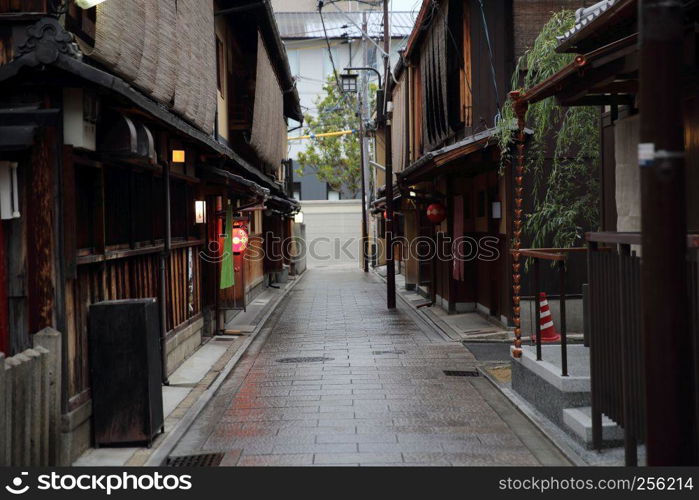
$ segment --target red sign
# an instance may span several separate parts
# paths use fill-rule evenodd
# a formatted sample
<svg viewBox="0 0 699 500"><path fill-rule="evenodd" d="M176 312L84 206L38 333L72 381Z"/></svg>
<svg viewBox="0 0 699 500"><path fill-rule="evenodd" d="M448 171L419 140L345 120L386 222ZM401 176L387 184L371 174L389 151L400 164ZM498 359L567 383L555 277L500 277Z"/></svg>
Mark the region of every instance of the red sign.
<svg viewBox="0 0 699 500"><path fill-rule="evenodd" d="M248 233L244 229L240 228L233 228L231 238L232 236L232 251L235 253L240 253L244 252L247 247L248 243Z"/></svg>

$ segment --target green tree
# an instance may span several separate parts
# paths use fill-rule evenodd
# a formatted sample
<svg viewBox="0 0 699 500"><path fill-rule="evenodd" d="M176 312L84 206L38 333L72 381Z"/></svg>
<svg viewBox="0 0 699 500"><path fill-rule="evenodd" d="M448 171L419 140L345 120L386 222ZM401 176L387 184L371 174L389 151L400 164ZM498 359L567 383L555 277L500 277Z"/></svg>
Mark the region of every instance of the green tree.
<svg viewBox="0 0 699 500"><path fill-rule="evenodd" d="M359 125L357 97L356 93L344 93L340 91L333 75L330 75L323 88L324 93L315 100L318 115L307 114L304 118L306 124L305 135L314 135L322 133L352 130L356 133L329 137L309 138L305 151L298 154L297 174L302 175L306 167L310 168L320 180L326 182L333 191L345 191L354 197L361 191L361 179Z"/></svg>
<svg viewBox="0 0 699 500"><path fill-rule="evenodd" d="M553 96L530 106L526 118L527 126L534 130L526 155L527 174L532 175L534 204L533 211L525 216L524 232L532 237L532 245L536 247L554 246L559 247L570 247L580 243L586 230L597 227L599 223L599 185L597 174L600 153L599 124L599 109L595 107L562 107ZM554 14L543 27L533 45L519 60L512 78L512 89L520 87L527 89L548 78L573 61L574 54L560 54L555 51L558 42L556 36L575 26L575 12L565 10ZM503 163L512 161L510 154L516 122L511 102L507 102L499 126L500 149L503 155Z"/></svg>

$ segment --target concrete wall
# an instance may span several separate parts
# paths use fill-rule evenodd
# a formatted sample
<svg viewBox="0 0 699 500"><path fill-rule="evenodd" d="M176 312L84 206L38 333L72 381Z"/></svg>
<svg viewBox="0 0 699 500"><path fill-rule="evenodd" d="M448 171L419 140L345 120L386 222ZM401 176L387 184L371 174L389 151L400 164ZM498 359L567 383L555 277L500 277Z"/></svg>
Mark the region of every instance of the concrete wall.
<svg viewBox="0 0 699 500"><path fill-rule="evenodd" d="M167 367L168 375L172 374L180 365L201 346L204 327L204 318L202 317L176 332L169 335L166 342L167 362Z"/></svg>
<svg viewBox="0 0 699 500"><path fill-rule="evenodd" d="M7 359L0 352L0 466L35 466L58 465L60 461L60 446L59 441L61 393L61 336L57 331L47 328L32 336L33 347Z"/></svg>
<svg viewBox="0 0 699 500"><path fill-rule="evenodd" d="M302 201L302 208L306 230L306 261L309 268L321 266L354 264L359 265L360 259L361 217L361 200L341 200L339 201Z"/></svg>
<svg viewBox="0 0 699 500"><path fill-rule="evenodd" d="M567 332L573 334L582 334L584 327L583 302L582 298L570 298L566 300L566 314ZM535 313L535 300L521 299L521 327L523 336L531 336L535 331L535 325L532 321L538 317ZM549 305L556 331L560 331L561 326L560 315L560 302L558 298L548 299Z"/></svg>

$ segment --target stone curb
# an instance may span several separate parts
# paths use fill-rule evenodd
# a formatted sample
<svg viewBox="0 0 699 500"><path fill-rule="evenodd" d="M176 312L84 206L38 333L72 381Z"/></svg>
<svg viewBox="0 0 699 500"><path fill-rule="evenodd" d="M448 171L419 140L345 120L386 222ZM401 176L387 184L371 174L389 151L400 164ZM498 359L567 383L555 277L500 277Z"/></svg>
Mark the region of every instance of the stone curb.
<svg viewBox="0 0 699 500"><path fill-rule="evenodd" d="M553 436L549 428L543 421L543 417L538 416L528 408L521 405L521 401L515 398L511 391L502 386L484 369L479 367L477 369L481 375L515 407L520 414L521 414L545 436L552 445L556 448L575 466L590 466L587 462L569 446Z"/></svg>
<svg viewBox="0 0 699 500"><path fill-rule="evenodd" d="M269 308L256 326L254 331L249 334L244 342L209 387L204 391L153 452L143 465L152 467L163 466L171 453L215 394L224 381L235 367L259 333L263 328L276 308L291 290L306 276L304 272L292 282Z"/></svg>

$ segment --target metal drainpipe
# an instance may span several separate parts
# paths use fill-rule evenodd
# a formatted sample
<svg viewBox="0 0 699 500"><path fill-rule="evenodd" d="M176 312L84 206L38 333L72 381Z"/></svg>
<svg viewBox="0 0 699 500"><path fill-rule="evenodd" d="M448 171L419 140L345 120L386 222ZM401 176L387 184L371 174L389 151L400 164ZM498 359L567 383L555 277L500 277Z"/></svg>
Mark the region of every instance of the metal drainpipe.
<svg viewBox="0 0 699 500"><path fill-rule="evenodd" d="M159 294L161 321L160 341L161 349L162 381L164 386L169 384L167 365L167 352L166 348L167 334L167 281L166 277L167 265L171 248L171 221L170 198L170 165L168 161L163 161L163 168L164 206L164 220L165 226L164 247L160 257L160 285Z"/></svg>

